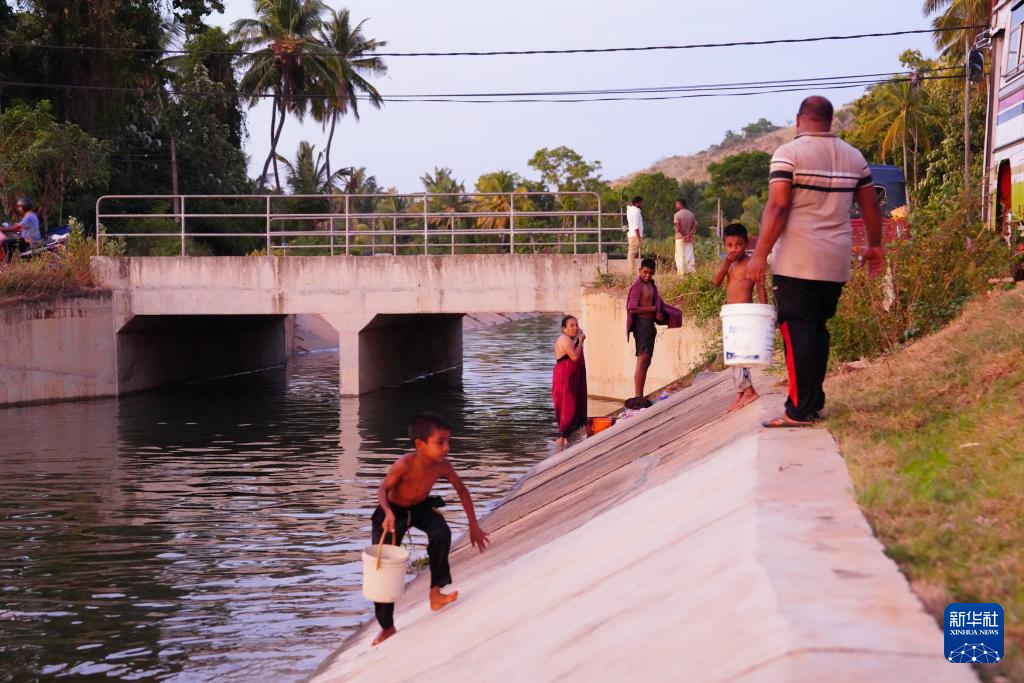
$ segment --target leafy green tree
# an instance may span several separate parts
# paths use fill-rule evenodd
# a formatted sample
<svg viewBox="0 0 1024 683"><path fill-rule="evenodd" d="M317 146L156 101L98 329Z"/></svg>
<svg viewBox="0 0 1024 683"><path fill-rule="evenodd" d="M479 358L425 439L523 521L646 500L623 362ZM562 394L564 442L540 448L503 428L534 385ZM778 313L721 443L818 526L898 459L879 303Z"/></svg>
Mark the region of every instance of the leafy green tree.
<svg viewBox="0 0 1024 683"><path fill-rule="evenodd" d="M273 162L276 189L280 192L281 186L277 163L277 147L285 121L289 113L302 120L310 103L302 94L312 91L315 83L322 87L333 82L335 74L326 55L327 49L316 39L327 7L321 0L255 0L256 17L237 20L232 28L238 44L247 51L237 61L244 74L238 88L249 97L250 107L263 96L272 96L274 104L271 121L271 146L260 177L264 184L270 166Z"/></svg>
<svg viewBox="0 0 1024 683"><path fill-rule="evenodd" d="M760 224L761 218L767 198L763 195L753 195L746 198L742 204L743 213L739 218L739 222L743 224L751 235L759 233Z"/></svg>
<svg viewBox="0 0 1024 683"><path fill-rule="evenodd" d="M721 200L723 215L728 219L738 218L742 213L743 200L751 196L757 196L767 191L768 178L771 155L761 151L752 151L735 154L724 158L721 162L709 164L708 169L711 179L706 191L706 197Z"/></svg>
<svg viewBox="0 0 1024 683"><path fill-rule="evenodd" d="M656 238L665 238L674 234L673 217L675 210L675 201L680 198L680 188L678 183L673 179L660 172L649 174L637 174L622 188L627 200L633 196L639 195L644 198L643 211L645 227L647 234Z"/></svg>
<svg viewBox="0 0 1024 683"><path fill-rule="evenodd" d="M240 148L245 132L243 103L238 96L238 85L235 75L235 52L239 48L220 27L200 27L186 39L182 53L170 56L164 62L178 91L190 92L185 83L195 78L199 68L203 70L205 79L219 87L209 90L202 90L205 96L214 98L213 110L219 122L228 126L230 144Z"/></svg>
<svg viewBox="0 0 1024 683"><path fill-rule="evenodd" d="M72 123L57 123L46 103L33 107L19 104L4 110L0 117L0 185L4 211L9 215L18 196L25 194L34 197L41 216L58 220L62 217L65 200L69 193L91 189L104 183L110 178L106 146Z"/></svg>
<svg viewBox="0 0 1024 683"><path fill-rule="evenodd" d="M359 119L359 100L364 97L374 108L380 108L383 100L376 88L367 80L367 76L382 76L388 71L381 57L372 54L387 43L368 38L362 33L365 20L353 26L348 8L330 13L319 34L319 39L327 51L326 61L330 76L328 80L316 83L317 93L324 93L325 97L314 99L311 103L313 117L324 123L329 123L329 132L325 153L325 168L329 193L333 191L333 177L330 159L336 125L339 118L349 113L357 120Z"/></svg>
<svg viewBox="0 0 1024 683"><path fill-rule="evenodd" d="M246 157L237 143L236 131L231 125L241 123L229 115L225 123L225 101L228 97L222 84L210 80L204 65L197 61L191 74L181 74L175 77L176 95L167 101L161 113L158 129L162 136L176 139L180 192L184 194L236 194L249 192L252 188L247 175ZM170 189L170 165L163 165L155 176L165 191Z"/></svg>
<svg viewBox="0 0 1024 683"><path fill-rule="evenodd" d="M575 192L592 190L599 179L600 161L588 162L576 151L566 146L560 146L553 149L543 148L537 151L527 163L540 173L541 179L549 190L561 192Z"/></svg>
<svg viewBox="0 0 1024 683"><path fill-rule="evenodd" d="M762 118L743 127L742 131L745 138L750 139L756 138L760 136L780 129L780 126L775 125L774 123L766 118Z"/></svg>
<svg viewBox="0 0 1024 683"><path fill-rule="evenodd" d="M16 43L33 43L110 48L130 47L140 49L132 52L57 50L50 51L16 50L20 63L4 65L6 76L16 73L20 82L69 84L67 89L41 90L37 88L10 91L5 87L4 100L20 99L26 102L37 102L44 98L51 100L55 119L74 122L90 134L111 137L123 136L128 125L139 125L155 110L159 97L145 91L161 84L160 51L165 45L167 33L161 18L162 2L141 0L27 0L18 5L25 11L18 15L12 37ZM88 91L78 87L97 84L122 88L128 91ZM146 89L141 93L131 92L132 88Z"/></svg>
<svg viewBox="0 0 1024 683"><path fill-rule="evenodd" d="M172 0L171 5L173 16L189 33L200 32L207 28L203 23L203 18L214 12L219 13L224 13L224 4L222 0Z"/></svg>

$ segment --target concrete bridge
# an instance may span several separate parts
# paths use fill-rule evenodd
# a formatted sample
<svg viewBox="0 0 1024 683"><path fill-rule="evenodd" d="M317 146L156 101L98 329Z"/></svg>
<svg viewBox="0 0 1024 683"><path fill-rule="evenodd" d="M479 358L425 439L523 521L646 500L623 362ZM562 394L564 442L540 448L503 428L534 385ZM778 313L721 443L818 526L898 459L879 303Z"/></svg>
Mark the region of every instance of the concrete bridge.
<svg viewBox="0 0 1024 683"><path fill-rule="evenodd" d="M580 312L582 287L607 269L607 255L501 255L409 256L197 257L93 257L93 278L100 287L111 290L118 394L177 382L195 380L265 367L284 362L290 349L294 314L320 314L339 334L341 395L355 395L462 364L462 316L467 313Z"/></svg>

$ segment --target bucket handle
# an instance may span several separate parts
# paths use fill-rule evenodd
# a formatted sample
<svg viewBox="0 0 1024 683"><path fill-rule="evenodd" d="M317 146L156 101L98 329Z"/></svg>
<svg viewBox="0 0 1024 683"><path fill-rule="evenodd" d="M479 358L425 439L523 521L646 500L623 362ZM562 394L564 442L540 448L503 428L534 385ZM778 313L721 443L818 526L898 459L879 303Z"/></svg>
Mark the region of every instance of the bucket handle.
<svg viewBox="0 0 1024 683"><path fill-rule="evenodd" d="M383 532L378 545L376 560L376 569L378 572L381 568L382 551L384 542L388 532ZM394 527L390 531L392 539L392 545L398 545L395 542L396 534Z"/></svg>

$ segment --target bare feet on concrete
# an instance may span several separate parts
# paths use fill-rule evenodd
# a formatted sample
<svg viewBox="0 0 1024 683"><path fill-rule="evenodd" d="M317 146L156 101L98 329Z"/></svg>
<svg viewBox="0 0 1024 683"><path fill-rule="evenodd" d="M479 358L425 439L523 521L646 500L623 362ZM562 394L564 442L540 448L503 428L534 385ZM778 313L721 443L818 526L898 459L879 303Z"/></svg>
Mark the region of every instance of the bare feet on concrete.
<svg viewBox="0 0 1024 683"><path fill-rule="evenodd" d="M432 587L430 591L430 606L433 611L437 611L449 604L455 601L458 597L458 590L448 594L442 593L439 587Z"/></svg>
<svg viewBox="0 0 1024 683"><path fill-rule="evenodd" d="M392 626L382 630L380 632L372 642L372 646L376 646L396 633L397 633L396 627Z"/></svg>
<svg viewBox="0 0 1024 683"><path fill-rule="evenodd" d="M738 410L759 399L759 394L751 387L737 394L736 398L733 403L729 406L725 412L728 413Z"/></svg>

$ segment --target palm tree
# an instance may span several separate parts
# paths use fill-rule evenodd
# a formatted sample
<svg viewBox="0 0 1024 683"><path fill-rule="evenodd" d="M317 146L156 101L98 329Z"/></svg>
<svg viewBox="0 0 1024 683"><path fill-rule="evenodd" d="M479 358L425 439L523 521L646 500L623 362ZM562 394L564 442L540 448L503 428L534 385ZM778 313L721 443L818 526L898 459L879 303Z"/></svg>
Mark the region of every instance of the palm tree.
<svg viewBox="0 0 1024 683"><path fill-rule="evenodd" d="M324 97L312 101L312 116L323 124L329 121L329 132L325 157L329 192L333 192L330 158L336 124L339 118L350 112L355 119L359 119L358 105L360 97L365 97L372 107L379 108L384 100L377 90L364 76L379 76L387 73L387 68L381 58L372 54L387 42L366 38L363 32L364 21L352 26L349 9L331 12L319 34L319 40L328 53L327 64L330 69L330 78L318 84L318 93L323 93Z"/></svg>
<svg viewBox="0 0 1024 683"><path fill-rule="evenodd" d="M345 194L352 195L371 195L380 193L381 189L374 176L369 174L365 167L347 167L335 172L334 177L342 181L342 189ZM358 198L350 199L349 211L355 213L375 213L376 199L372 197Z"/></svg>
<svg viewBox="0 0 1024 683"><path fill-rule="evenodd" d="M464 205L464 200L461 194L465 192L464 184L454 178L452 169L445 167L435 167L434 171L424 174L420 179L426 192L431 194L446 195L429 198L428 209L431 213L438 213L442 212L450 214L448 221L450 229L454 229L455 214ZM436 225L442 225L446 219L438 218L431 218L430 223Z"/></svg>
<svg viewBox="0 0 1024 683"><path fill-rule="evenodd" d="M478 180L475 188L477 193L502 193L475 197L472 203L472 211L484 213L510 213L512 209L512 194L524 194L523 198L515 200L515 208L522 210L531 210L528 205L529 199L524 195L527 191L522 178L517 174L504 170L501 170L482 175ZM508 216L483 216L476 219L477 226L484 229L506 229L509 224Z"/></svg>
<svg viewBox="0 0 1024 683"><path fill-rule="evenodd" d="M324 162L324 152L315 153L315 146L306 141L300 141L293 163L282 157L278 159L286 166L286 180L293 194L318 194L325 191L329 186L329 179ZM335 174L338 178L342 177L343 171L339 171Z"/></svg>
<svg viewBox="0 0 1024 683"><path fill-rule="evenodd" d="M940 125L939 115L925 89L915 87L906 80L888 82L877 86L874 115L865 122L866 129L873 132L885 131L881 149L883 159L900 144L904 174L909 186L916 191L917 181L918 156L922 142L921 129ZM924 135L923 141L926 152L929 145L930 136ZM913 166L913 181L909 172L908 163L912 159ZM908 138L912 145L912 153L908 143ZM908 201L913 196L908 191Z"/></svg>
<svg viewBox="0 0 1024 683"><path fill-rule="evenodd" d="M936 48L947 54L962 50L967 43L973 44L975 36L989 26L990 20L991 0L923 0L923 14L928 17L940 11L941 13L933 19L933 28L938 29L933 38ZM957 31L944 30L963 26L981 26L982 28L965 29Z"/></svg>
<svg viewBox="0 0 1024 683"><path fill-rule="evenodd" d="M271 148L261 174L261 182L265 183L269 166L273 163L276 189L280 192L277 147L286 117L290 113L301 119L308 108L308 98L304 93L312 89L313 84L330 82L331 71L322 46L315 39L315 33L320 29L326 6L321 0L255 0L256 18L237 20L231 28L241 49L250 50L239 59L239 66L245 71L238 89L249 97L249 106L253 106L261 97L272 96L274 105L271 120Z"/></svg>

